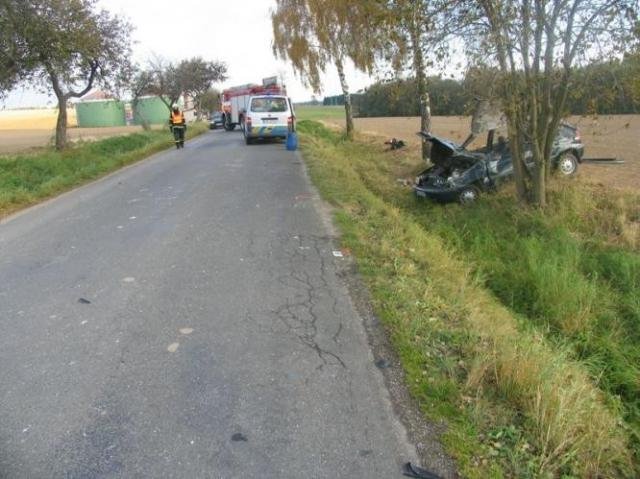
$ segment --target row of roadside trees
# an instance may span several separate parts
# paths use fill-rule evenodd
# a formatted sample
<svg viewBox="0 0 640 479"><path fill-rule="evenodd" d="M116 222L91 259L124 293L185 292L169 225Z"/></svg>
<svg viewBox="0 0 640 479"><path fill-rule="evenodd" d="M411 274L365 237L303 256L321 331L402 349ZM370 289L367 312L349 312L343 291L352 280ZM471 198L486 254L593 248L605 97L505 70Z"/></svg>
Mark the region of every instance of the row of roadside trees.
<svg viewBox="0 0 640 479"><path fill-rule="evenodd" d="M290 60L294 68L314 90L321 91L320 75L332 64L337 70L344 96L347 137L353 134L352 105L343 67L348 60L361 71L372 72L381 67L400 73L409 72L415 79L415 96L421 118L421 130L430 131L431 104L427 69L461 59L467 68L491 73L484 79L488 97L499 101L506 115L513 158L518 201L542 207L546 206L546 187L550 171L551 147L572 91L575 69L604 59L621 58L623 54L638 54L640 30L638 0L278 0L272 15L275 56ZM534 168L526 168L524 161L525 149L531 150ZM423 143L423 156L428 157L427 143Z"/></svg>
<svg viewBox="0 0 640 479"><path fill-rule="evenodd" d="M175 63L159 58L152 58L144 68L131 62L131 39L132 25L123 19L97 7L95 0L0 0L0 97L20 85L31 85L45 92L54 94L59 104L55 144L57 149L63 149L67 142L67 102L72 98L79 98L98 86L118 95L130 95L135 103L142 95L157 95L168 107L184 94L193 97L197 111L204 111L217 101L217 94L211 90L213 84L226 78L227 67L225 63L196 57Z"/></svg>
<svg viewBox="0 0 640 479"><path fill-rule="evenodd" d="M575 115L608 114L640 114L640 56L628 56L620 61L616 59L602 63L597 63L576 69L565 105L565 113ZM419 104L415 101L417 86L414 78L397 78L374 83L364 91L351 96L356 116L364 117L405 116L416 116L420 114ZM458 80L436 76L427 77L431 102L431 114L436 115L469 115L476 104L475 98L489 96L491 91L491 82L486 80L494 75L489 71L470 71L465 78ZM342 95L335 97L325 97L326 104L344 104Z"/></svg>

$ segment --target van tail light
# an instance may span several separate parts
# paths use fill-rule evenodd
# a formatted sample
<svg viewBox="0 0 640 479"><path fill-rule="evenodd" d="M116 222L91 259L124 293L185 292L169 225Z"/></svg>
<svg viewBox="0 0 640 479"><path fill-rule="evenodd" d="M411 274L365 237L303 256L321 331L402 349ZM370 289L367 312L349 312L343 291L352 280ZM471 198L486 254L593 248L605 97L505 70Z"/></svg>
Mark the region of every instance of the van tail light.
<svg viewBox="0 0 640 479"><path fill-rule="evenodd" d="M246 117L245 121L246 125L250 128L252 123L252 121L251 117Z"/></svg>
<svg viewBox="0 0 640 479"><path fill-rule="evenodd" d="M294 130L294 118L293 116L289 116L287 119L287 124L289 132Z"/></svg>

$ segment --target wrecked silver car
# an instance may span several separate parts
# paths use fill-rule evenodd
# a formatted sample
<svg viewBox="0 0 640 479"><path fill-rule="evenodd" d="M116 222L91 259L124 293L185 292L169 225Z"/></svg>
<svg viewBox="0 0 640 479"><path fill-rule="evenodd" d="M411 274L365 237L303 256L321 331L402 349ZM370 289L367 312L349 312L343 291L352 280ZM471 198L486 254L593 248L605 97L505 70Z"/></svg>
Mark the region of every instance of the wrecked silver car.
<svg viewBox="0 0 640 479"><path fill-rule="evenodd" d="M472 121L472 133L462 145L422 132L418 134L431 143L431 166L417 177L414 188L415 196L429 198L441 202L457 201L467 203L475 201L482 192L494 191L504 182L513 177L513 164L508 142L503 135L496 135L504 121L502 115L489 113L479 108ZM574 175L585 152L577 128L563 122L560 127L552 148L551 159L552 168L559 173L566 176ZM487 133L485 145L472 151L465 148L474 141L483 130ZM525 152L525 160L532 157Z"/></svg>

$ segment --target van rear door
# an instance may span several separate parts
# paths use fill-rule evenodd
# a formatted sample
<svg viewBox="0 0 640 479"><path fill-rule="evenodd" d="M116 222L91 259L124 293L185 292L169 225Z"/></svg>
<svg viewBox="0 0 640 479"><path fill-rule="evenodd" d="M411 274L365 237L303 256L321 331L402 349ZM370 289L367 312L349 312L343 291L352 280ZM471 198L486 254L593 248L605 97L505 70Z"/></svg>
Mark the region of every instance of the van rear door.
<svg viewBox="0 0 640 479"><path fill-rule="evenodd" d="M279 96L256 96L251 99L248 116L251 120L251 137L286 137L288 129L288 120L291 115L290 102L287 97Z"/></svg>

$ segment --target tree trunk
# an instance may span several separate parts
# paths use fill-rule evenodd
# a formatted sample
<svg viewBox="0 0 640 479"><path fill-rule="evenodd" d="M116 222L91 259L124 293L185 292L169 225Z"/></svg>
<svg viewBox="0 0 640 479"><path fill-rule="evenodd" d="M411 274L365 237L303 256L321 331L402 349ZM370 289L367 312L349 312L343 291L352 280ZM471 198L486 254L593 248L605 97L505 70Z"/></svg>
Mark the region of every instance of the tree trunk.
<svg viewBox="0 0 640 479"><path fill-rule="evenodd" d="M46 69L51 80L53 89L58 101L59 112L56 127L56 149L61 150L65 148L67 144L67 114L66 103L71 97L80 98L90 91L93 85L99 65L95 59L90 62L91 70L87 84L82 91L68 90L65 94L57 72L50 65L46 64Z"/></svg>
<svg viewBox="0 0 640 479"><path fill-rule="evenodd" d="M66 133L67 129L67 116L66 103L69 97L63 91L58 78L52 68L48 68L49 75L52 82L52 86L58 102L58 109L59 109L56 127L55 148L58 150L62 150L66 147L67 143Z"/></svg>
<svg viewBox="0 0 640 479"><path fill-rule="evenodd" d="M421 131L427 132L431 132L431 122L430 99L429 93L426 90L426 81L423 81L424 85L423 87L424 91L419 92L420 101L421 123ZM422 144L422 156L423 160L428 160L430 157L431 143L423 139Z"/></svg>
<svg viewBox="0 0 640 479"><path fill-rule="evenodd" d="M543 157L538 164L534 173L533 178L533 204L538 207L542 208L546 207L546 161Z"/></svg>
<svg viewBox="0 0 640 479"><path fill-rule="evenodd" d="M66 104L67 100L65 95L61 95L63 96L58 96L58 106L59 110L57 119L56 128L55 148L58 150L63 150L67 145L67 113Z"/></svg>
<svg viewBox="0 0 640 479"><path fill-rule="evenodd" d="M345 76L343 66L342 59L338 58L336 61L336 67L338 71L341 86L344 97L344 101L346 122L346 134L349 139L353 138L354 127L352 109L351 98Z"/></svg>
<svg viewBox="0 0 640 479"><path fill-rule="evenodd" d="M421 119L421 131L430 132L431 124L430 98L427 89L427 84L420 38L420 21L417 7L414 7L410 29L411 41L413 49L413 65L416 77ZM425 161L429 159L430 155L430 143L423 138L422 143L422 157Z"/></svg>

